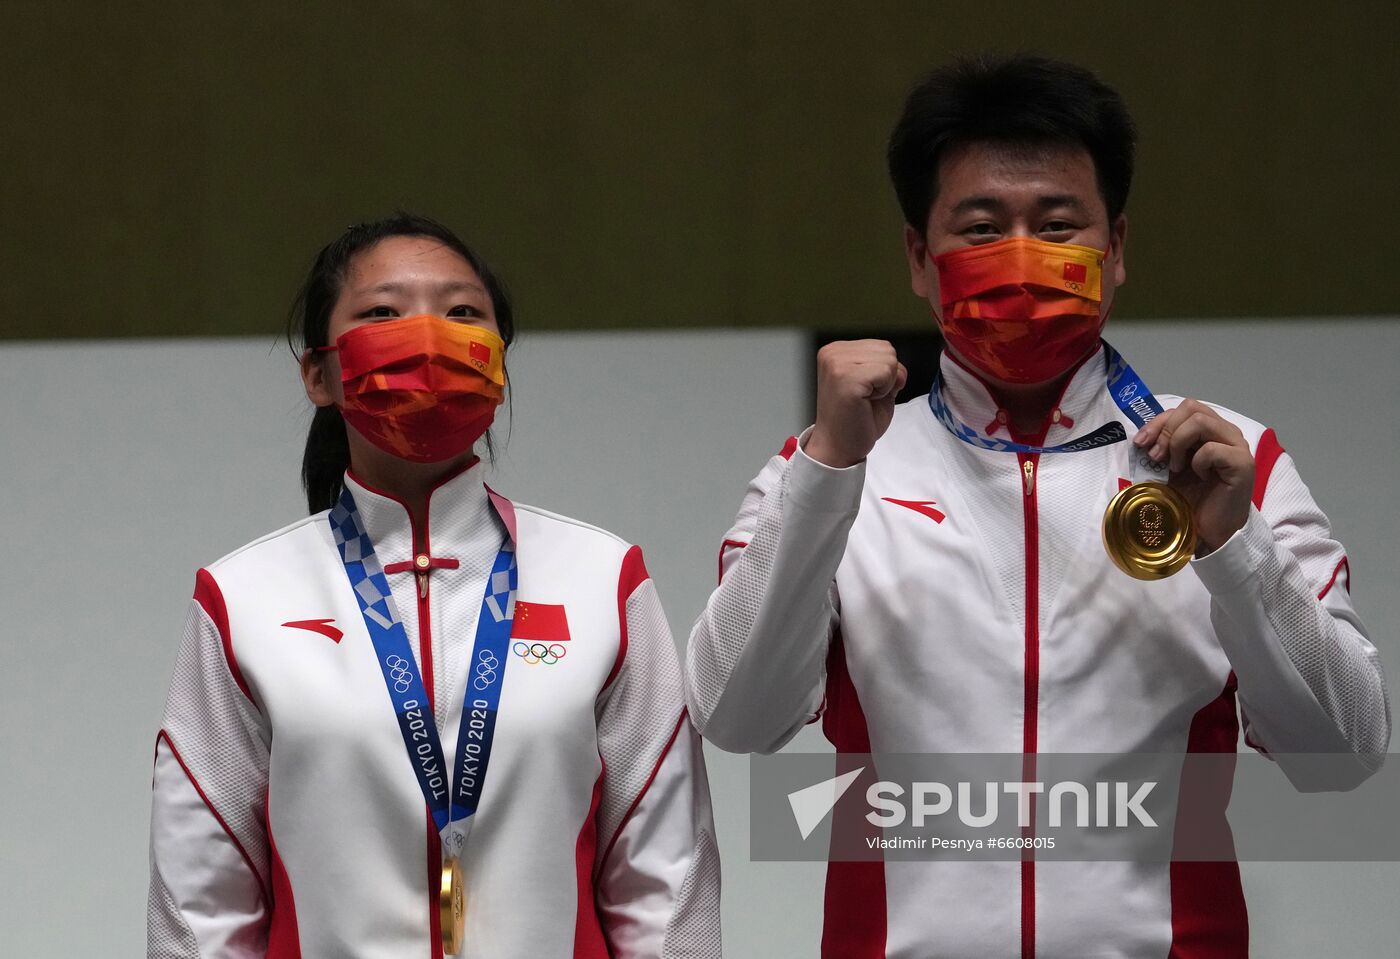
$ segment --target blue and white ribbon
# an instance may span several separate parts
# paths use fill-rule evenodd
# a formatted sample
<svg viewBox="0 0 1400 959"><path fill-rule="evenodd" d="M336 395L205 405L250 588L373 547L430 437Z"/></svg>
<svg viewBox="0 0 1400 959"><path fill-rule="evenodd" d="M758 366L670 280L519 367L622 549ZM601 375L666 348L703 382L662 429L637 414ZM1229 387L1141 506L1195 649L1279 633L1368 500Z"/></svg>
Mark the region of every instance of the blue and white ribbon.
<svg viewBox="0 0 1400 959"><path fill-rule="evenodd" d="M420 673L384 573L350 491L346 488L328 517L333 537L374 647L407 752L424 797L449 855L460 856L480 801L492 749L514 612L518 575L514 545L507 536L494 561L483 598L465 691L451 785L440 737Z"/></svg>
<svg viewBox="0 0 1400 959"><path fill-rule="evenodd" d="M1129 436L1122 423L1117 421L1106 423L1089 433L1055 446L1032 445L990 437L971 428L957 419L943 399L941 373L935 377L928 399L931 412L952 434L970 445L993 451L1028 454L1076 452L1101 448L1124 441ZM1117 406L1139 428L1163 412L1163 408L1141 378L1116 349L1104 342L1107 371L1107 389ZM1151 460L1145 451L1134 450L1130 457L1133 483L1147 479L1166 482L1167 466Z"/></svg>

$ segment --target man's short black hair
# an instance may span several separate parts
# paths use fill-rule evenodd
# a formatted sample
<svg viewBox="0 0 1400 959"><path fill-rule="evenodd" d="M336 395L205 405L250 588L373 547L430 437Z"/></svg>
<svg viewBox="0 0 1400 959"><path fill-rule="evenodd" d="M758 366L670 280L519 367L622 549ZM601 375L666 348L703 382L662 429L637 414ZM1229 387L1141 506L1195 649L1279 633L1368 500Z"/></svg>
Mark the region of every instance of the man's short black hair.
<svg viewBox="0 0 1400 959"><path fill-rule="evenodd" d="M1125 208L1133 171L1135 129L1121 96L1083 67L1039 57L1020 55L1008 58L981 57L961 59L928 75L912 90L888 143L888 169L906 221L924 235L931 204L936 196L939 160L951 146L985 142L1014 149L1069 146L1085 148L1094 162L1099 189L1112 223Z"/></svg>

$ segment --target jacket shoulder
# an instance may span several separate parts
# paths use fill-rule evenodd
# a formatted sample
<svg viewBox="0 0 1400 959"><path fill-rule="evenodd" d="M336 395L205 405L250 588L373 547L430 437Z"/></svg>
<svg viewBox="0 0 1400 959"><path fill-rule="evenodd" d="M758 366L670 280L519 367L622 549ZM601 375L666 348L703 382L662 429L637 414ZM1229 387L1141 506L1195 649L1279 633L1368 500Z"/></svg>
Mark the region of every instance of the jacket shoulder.
<svg viewBox="0 0 1400 959"><path fill-rule="evenodd" d="M1220 416L1240 429L1252 450L1256 450L1265 433L1270 432L1270 428L1262 423L1223 405L1202 399L1201 402L1215 410ZM1165 409L1171 409L1183 402L1184 397L1172 394L1158 394L1157 399Z"/></svg>
<svg viewBox="0 0 1400 959"><path fill-rule="evenodd" d="M326 524L327 510L296 521L258 538L206 565L205 569L213 574L237 575L250 569L277 565L302 554L310 544L330 540L329 528Z"/></svg>
<svg viewBox="0 0 1400 959"><path fill-rule="evenodd" d="M923 394L896 405L889 426L876 442L867 459L872 464L889 457L899 461L913 454L917 450L924 450L931 437L936 441L946 430L933 416L928 405L928 394ZM936 427L931 433L930 427Z"/></svg>
<svg viewBox="0 0 1400 959"><path fill-rule="evenodd" d="M518 521L529 529L532 534L562 545L568 545L598 553L616 553L620 558L633 546L626 540L600 527L532 505L514 503Z"/></svg>

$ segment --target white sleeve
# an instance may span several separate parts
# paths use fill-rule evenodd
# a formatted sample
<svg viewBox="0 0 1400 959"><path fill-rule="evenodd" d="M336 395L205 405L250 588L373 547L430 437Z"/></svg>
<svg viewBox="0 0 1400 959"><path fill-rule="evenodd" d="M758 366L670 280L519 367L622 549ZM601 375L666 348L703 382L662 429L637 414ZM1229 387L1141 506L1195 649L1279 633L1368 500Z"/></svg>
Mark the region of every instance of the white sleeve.
<svg viewBox="0 0 1400 959"><path fill-rule="evenodd" d="M1351 602L1349 565L1342 545L1333 538L1330 523L1312 497L1287 453L1274 463L1260 507L1251 509L1247 524L1217 550L1192 565L1212 595L1212 624L1235 672L1248 740L1277 760L1296 787L1305 790L1350 789L1372 774L1383 762L1390 735L1390 709L1379 656ZM1348 758L1337 763L1290 759L1289 754L1342 754Z"/></svg>
<svg viewBox="0 0 1400 959"><path fill-rule="evenodd" d="M834 581L859 504L864 481L864 463L845 469L830 468L808 457L798 443L790 443L790 458L775 455L750 485L721 553L721 581L692 629L687 657L686 698L696 724L704 737L727 751L770 753L780 748L820 711L825 679L825 662L839 607Z"/></svg>
<svg viewBox="0 0 1400 959"><path fill-rule="evenodd" d="M202 570L196 601L191 604L170 687L163 723L156 745L150 832L150 880L148 904L148 956L163 959L248 959L265 956L270 905L268 855L263 809L267 786L268 737L257 710L239 684L226 658L221 626L198 599L201 594L218 596L212 578Z"/></svg>
<svg viewBox="0 0 1400 959"><path fill-rule="evenodd" d="M596 905L613 959L717 959L721 956L720 869L701 743L684 710L676 650L654 584L646 575L639 548L633 547L624 563L619 589L624 643L617 672L601 696L598 709L598 742L605 769L597 817Z"/></svg>

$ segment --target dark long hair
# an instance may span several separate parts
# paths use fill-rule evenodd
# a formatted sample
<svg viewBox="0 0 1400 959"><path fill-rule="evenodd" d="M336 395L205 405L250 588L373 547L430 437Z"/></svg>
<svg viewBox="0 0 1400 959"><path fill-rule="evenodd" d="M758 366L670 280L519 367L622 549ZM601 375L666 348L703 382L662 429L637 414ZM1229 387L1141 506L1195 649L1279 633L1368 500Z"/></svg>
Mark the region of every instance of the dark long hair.
<svg viewBox="0 0 1400 959"><path fill-rule="evenodd" d="M424 237L436 240L463 257L482 280L491 299L502 340L508 347L514 339L515 329L512 306L504 285L483 259L446 226L425 216L400 211L380 220L352 226L318 253L288 315L287 342L298 358L307 350L329 345L329 321L354 256L393 236ZM343 474L349 465L349 448L345 423L337 406L316 407L307 437L301 472L309 510L312 514L332 507L342 492ZM490 433L485 437L488 457L495 456Z"/></svg>

